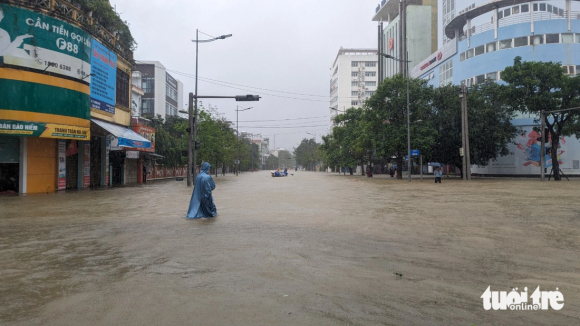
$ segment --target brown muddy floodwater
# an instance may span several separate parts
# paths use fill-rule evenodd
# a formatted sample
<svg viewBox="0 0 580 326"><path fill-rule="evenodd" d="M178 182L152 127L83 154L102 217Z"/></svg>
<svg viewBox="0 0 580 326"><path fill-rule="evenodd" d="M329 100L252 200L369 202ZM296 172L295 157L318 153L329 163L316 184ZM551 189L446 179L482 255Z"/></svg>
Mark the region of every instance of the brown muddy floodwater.
<svg viewBox="0 0 580 326"><path fill-rule="evenodd" d="M444 179L442 184L434 184L432 179L421 182L330 174L297 172L286 178L271 178L267 171L218 178L214 198L218 208L218 217L210 220L185 220L191 191L184 182L164 181L151 183L146 186L0 198L0 325L416 325L580 325L580 181L541 183L537 180L488 179L468 182ZM514 287L554 291L557 286L565 298L562 310L533 311L485 311L480 297L490 284L492 290L510 291Z"/></svg>

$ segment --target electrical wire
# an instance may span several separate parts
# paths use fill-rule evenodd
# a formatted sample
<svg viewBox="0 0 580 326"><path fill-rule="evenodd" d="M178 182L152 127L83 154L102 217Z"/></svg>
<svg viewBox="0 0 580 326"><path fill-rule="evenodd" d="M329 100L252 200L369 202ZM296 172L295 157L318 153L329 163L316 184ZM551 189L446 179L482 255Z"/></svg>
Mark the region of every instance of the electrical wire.
<svg viewBox="0 0 580 326"><path fill-rule="evenodd" d="M323 118L327 118L330 116L321 116L317 117L313 117L297 118L284 119L268 120L256 120L244 121L240 120L239 122L265 122L278 121L295 120L312 119Z"/></svg>

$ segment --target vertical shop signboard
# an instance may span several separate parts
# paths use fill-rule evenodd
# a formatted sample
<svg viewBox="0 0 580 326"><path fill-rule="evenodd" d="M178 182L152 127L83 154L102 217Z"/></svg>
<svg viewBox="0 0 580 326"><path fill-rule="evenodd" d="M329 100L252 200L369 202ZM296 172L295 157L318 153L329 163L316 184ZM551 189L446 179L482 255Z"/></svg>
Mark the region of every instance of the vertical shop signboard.
<svg viewBox="0 0 580 326"><path fill-rule="evenodd" d="M84 153L83 168L84 166L83 173L83 187L89 187L90 185L90 145L91 144L88 143L84 144Z"/></svg>
<svg viewBox="0 0 580 326"><path fill-rule="evenodd" d="M105 184L108 185L109 185L109 174L110 169L109 164L110 146L110 140L108 137L106 140L106 147L105 166Z"/></svg>
<svg viewBox="0 0 580 326"><path fill-rule="evenodd" d="M58 143L58 184L57 189L60 190L65 190L66 188L66 140L65 140L60 139Z"/></svg>

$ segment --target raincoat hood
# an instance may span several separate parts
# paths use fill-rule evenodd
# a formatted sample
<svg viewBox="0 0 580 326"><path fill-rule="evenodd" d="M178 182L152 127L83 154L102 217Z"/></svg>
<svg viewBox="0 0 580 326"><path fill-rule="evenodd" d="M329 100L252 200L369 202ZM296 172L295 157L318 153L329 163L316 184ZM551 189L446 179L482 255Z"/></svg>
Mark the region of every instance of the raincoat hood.
<svg viewBox="0 0 580 326"><path fill-rule="evenodd" d="M211 165L207 162L203 162L201 168L200 172L208 173L210 169Z"/></svg>

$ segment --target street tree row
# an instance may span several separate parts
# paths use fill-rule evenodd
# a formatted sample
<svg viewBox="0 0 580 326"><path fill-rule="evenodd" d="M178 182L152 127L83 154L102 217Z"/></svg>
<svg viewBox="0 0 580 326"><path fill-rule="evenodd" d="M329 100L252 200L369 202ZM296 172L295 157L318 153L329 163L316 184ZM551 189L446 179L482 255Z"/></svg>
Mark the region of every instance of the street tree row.
<svg viewBox="0 0 580 326"><path fill-rule="evenodd" d="M516 57L513 65L502 72L502 82L488 81L468 87L467 102L471 164L486 165L489 161L509 154L508 146L520 131L510 122L519 113L529 113L539 125L540 110L551 111L580 106L580 77L572 77L565 75L559 63L545 62L522 62L521 58ZM407 153L407 81L401 74L381 81L375 93L362 108L351 108L337 116L331 134L323 137L322 151L324 163L330 167L352 167L380 161L397 162L399 179L404 158ZM462 146L461 137L461 107L460 88L453 85L434 87L421 79L409 79L409 92L411 148L420 150L426 161L454 165L461 169L462 161L459 150ZM547 115L545 120L552 149L559 147L559 137L573 135L580 137L579 109ZM560 180L556 150L551 152L555 179Z"/></svg>

